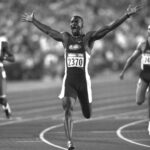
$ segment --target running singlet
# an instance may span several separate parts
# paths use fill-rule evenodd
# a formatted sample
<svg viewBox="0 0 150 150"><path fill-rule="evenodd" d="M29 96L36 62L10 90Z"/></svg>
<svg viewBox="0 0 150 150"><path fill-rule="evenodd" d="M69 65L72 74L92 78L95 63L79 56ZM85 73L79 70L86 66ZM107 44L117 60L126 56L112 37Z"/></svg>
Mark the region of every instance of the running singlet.
<svg viewBox="0 0 150 150"><path fill-rule="evenodd" d="M65 46L66 50L64 55L65 59L65 72L63 80L62 89L60 94L59 97L61 99L66 96L69 96L74 97L78 96L81 102L86 103L83 101L86 101L90 103L92 102L91 83L89 74L88 73L88 65L90 57L90 56L86 50L85 48L84 41L84 34L83 36L76 38L75 38L71 36L68 40ZM87 106L86 104L85 106Z"/></svg>
<svg viewBox="0 0 150 150"><path fill-rule="evenodd" d="M72 78L76 78L80 77L79 78L83 75L86 75L87 72L88 74L87 69L90 55L86 52L85 47L83 41L83 36L82 36L78 38L71 37L73 38L70 38L66 47L65 60L65 66L66 66L65 70L68 77Z"/></svg>
<svg viewBox="0 0 150 150"><path fill-rule="evenodd" d="M141 69L145 72L149 72L150 74L150 44L149 46L148 42L147 40L145 49L142 53L141 64Z"/></svg>

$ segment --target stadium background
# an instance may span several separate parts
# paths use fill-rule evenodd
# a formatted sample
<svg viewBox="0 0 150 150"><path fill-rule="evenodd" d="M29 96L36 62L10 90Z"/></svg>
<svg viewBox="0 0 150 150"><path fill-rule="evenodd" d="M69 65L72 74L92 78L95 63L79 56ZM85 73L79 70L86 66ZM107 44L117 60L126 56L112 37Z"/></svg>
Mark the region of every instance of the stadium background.
<svg viewBox="0 0 150 150"><path fill-rule="evenodd" d="M105 25L110 23L114 20L120 17L124 14L129 4L136 4L142 1L138 0L118 0L114 4L114 0L0 0L0 11L1 15L0 28L0 33L1 35L5 34L8 39L10 47L14 54L16 59L16 62L12 64L6 64L5 67L7 72L8 80L12 81L17 80L60 79L62 78L64 70L64 66L63 61L64 50L60 42L56 42L45 34L40 31L35 27L29 23L21 22L21 16L26 12L30 12L35 11L35 15L42 23L46 24L59 31L69 31L70 33L70 28L69 24L70 18L73 14L77 14L81 15L84 19L85 23L85 31L95 30ZM137 43L142 40L146 37L147 25L150 24L150 0L144 0L145 5L146 7L137 15L129 19L119 27L104 38L100 40L96 41L93 52L91 61L89 67L89 71L92 77L102 74L118 73L122 68L126 60L136 47ZM136 62L130 71L131 75L137 75L139 70L137 66L139 65L139 61Z"/></svg>

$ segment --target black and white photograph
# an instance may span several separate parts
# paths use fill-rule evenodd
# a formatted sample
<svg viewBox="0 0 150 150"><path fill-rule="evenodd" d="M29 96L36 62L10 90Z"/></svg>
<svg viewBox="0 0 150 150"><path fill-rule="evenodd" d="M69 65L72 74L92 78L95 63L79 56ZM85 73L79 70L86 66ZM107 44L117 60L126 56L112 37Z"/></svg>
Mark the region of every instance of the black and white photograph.
<svg viewBox="0 0 150 150"><path fill-rule="evenodd" d="M150 150L150 0L0 0L0 101L0 150L103 150Z"/></svg>

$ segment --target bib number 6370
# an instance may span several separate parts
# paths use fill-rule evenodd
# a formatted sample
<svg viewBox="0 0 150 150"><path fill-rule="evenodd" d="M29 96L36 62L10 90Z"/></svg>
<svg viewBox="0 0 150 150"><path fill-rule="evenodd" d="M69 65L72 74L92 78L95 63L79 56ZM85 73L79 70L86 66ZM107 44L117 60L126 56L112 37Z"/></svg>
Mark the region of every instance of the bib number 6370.
<svg viewBox="0 0 150 150"><path fill-rule="evenodd" d="M67 60L67 66L70 67L83 67L84 65L84 58L82 57L68 57Z"/></svg>

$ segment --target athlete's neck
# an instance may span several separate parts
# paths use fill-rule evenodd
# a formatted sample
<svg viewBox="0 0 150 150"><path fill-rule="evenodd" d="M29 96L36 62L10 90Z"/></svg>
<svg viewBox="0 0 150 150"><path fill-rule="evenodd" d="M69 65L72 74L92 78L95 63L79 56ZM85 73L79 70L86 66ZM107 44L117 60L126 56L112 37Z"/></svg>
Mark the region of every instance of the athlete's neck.
<svg viewBox="0 0 150 150"><path fill-rule="evenodd" d="M76 35L74 34L71 35L75 38L78 38L83 36L83 34L78 34Z"/></svg>

